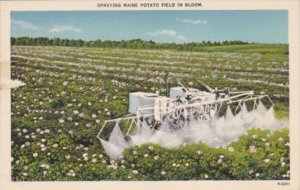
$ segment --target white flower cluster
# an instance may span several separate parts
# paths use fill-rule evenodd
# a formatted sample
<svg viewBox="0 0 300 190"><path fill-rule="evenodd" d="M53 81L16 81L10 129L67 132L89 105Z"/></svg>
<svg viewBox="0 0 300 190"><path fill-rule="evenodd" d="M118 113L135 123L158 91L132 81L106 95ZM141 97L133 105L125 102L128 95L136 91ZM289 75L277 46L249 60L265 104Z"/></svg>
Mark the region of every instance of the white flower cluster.
<svg viewBox="0 0 300 190"><path fill-rule="evenodd" d="M75 177L76 175L75 171L72 169L70 169L66 175L71 177Z"/></svg>

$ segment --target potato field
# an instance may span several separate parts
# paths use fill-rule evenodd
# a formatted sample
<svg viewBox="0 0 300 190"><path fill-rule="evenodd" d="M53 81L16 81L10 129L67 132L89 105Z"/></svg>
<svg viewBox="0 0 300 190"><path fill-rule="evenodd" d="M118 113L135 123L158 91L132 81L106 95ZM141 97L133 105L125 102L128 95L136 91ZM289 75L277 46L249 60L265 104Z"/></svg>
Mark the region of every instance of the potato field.
<svg viewBox="0 0 300 190"><path fill-rule="evenodd" d="M192 144L187 143L177 148L168 149L155 144L147 144L126 149L122 158L117 160L109 160L96 136L104 120L123 116L128 113L128 99L129 92L141 91L158 93L162 95L166 95L165 78L168 74L170 81L169 86L177 86L178 78L186 86L205 90L198 81L200 80L213 87L222 88L228 87L234 90L253 90L258 94L268 94L275 104L274 108L276 117L283 120L288 120L289 100L289 64L287 46L273 47L268 48L263 45L256 46L249 51L248 45L234 46L229 46L227 51L207 47L206 51L200 52L169 50L114 48L66 47L50 46L12 46L11 61L11 69L12 77L27 84L12 91L12 127L11 131L12 161L12 180L19 181L65 181L136 180L274 180L289 179L289 131L288 126L280 130L274 131L255 129L250 130L236 141L226 146L215 148L202 143Z"/></svg>

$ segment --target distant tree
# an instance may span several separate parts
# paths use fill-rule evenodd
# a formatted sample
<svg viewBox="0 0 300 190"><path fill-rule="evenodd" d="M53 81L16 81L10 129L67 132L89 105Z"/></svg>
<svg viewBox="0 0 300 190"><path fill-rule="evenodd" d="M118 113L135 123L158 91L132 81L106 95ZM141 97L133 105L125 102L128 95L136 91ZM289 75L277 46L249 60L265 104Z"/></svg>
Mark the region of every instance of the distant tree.
<svg viewBox="0 0 300 190"><path fill-rule="evenodd" d="M99 39L90 41L85 41L81 39L67 39L55 38L39 37L35 38L29 37L11 37L11 45L21 45L54 46L62 46L85 47L89 47L112 48L121 48L144 49L172 49L177 50L196 51L200 51L204 49L202 48L207 46L230 45L235 45L248 44L248 42L244 42L239 40L233 41L225 41L221 42L213 41L215 42L207 41L198 42L180 43L182 44L176 43L162 43L151 41L145 41L141 39L124 40L118 41L107 40L103 41Z"/></svg>

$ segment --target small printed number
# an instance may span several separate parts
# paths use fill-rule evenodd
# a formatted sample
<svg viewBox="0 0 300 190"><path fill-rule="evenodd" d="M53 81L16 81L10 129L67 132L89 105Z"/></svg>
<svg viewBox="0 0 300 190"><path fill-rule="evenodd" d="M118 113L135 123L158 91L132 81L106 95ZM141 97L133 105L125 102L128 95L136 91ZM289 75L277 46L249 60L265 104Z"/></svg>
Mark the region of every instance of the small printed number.
<svg viewBox="0 0 300 190"><path fill-rule="evenodd" d="M286 186L290 185L290 182L277 182L277 185L282 186Z"/></svg>

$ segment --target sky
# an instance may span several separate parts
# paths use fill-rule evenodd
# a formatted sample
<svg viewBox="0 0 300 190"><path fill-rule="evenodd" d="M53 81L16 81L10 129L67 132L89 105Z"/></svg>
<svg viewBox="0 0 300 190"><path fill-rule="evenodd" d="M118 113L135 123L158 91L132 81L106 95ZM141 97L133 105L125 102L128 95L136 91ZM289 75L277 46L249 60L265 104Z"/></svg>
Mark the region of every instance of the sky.
<svg viewBox="0 0 300 190"><path fill-rule="evenodd" d="M288 11L282 10L221 10L223 11L216 10L210 11L206 10L190 11L175 11L170 11L29 11L24 12L20 11L11 13L11 37L18 37L24 36L35 37L56 37L73 39L94 40L98 39L105 40L126 40L135 39L152 40L158 42L171 42L180 43L191 42L212 41L238 40L250 42L265 43L288 43Z"/></svg>

